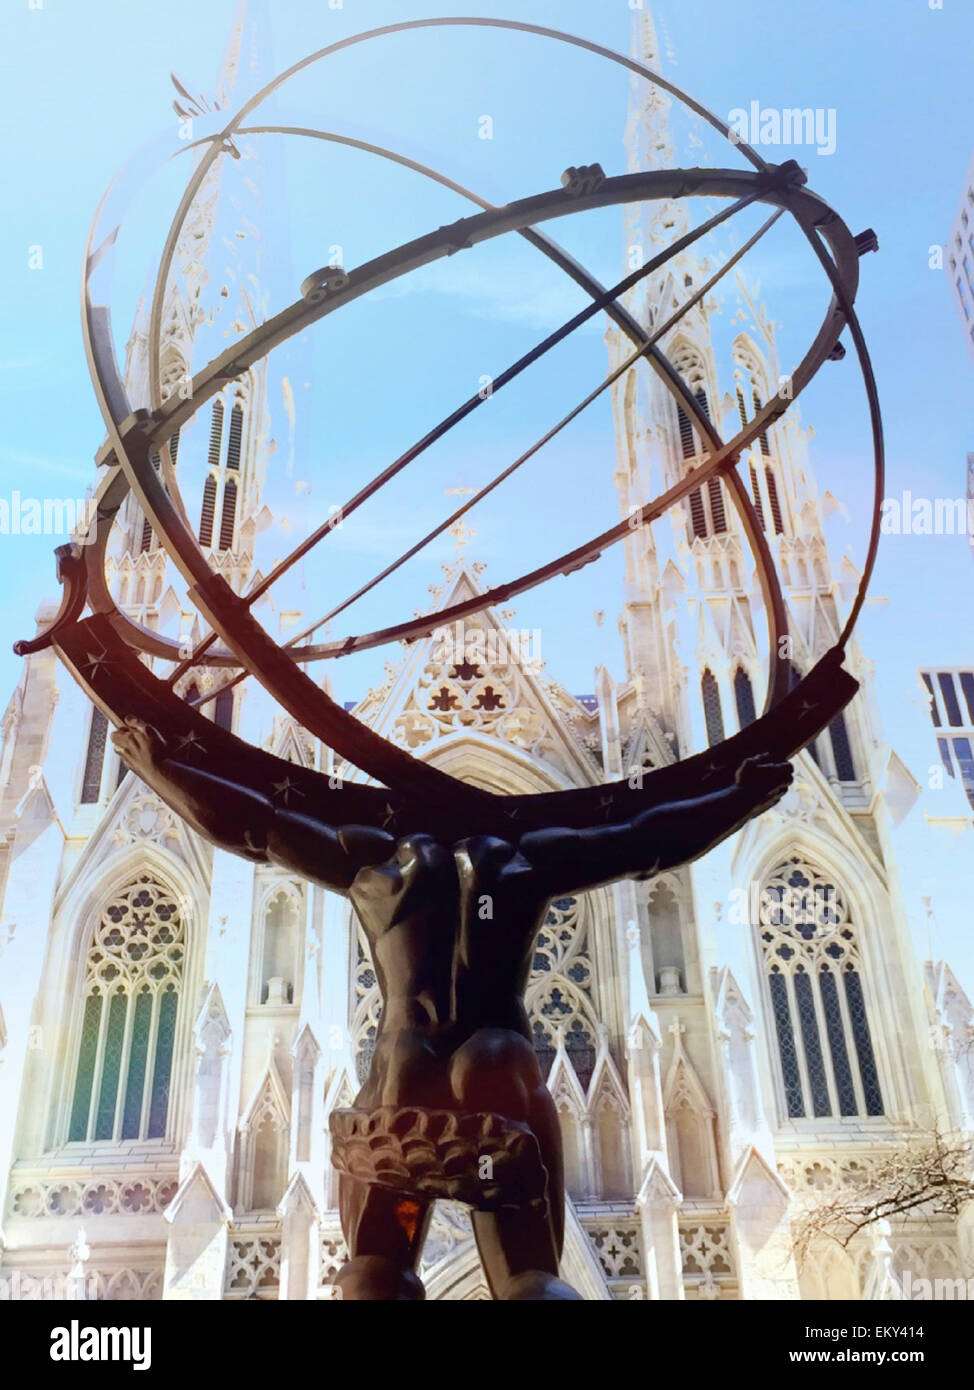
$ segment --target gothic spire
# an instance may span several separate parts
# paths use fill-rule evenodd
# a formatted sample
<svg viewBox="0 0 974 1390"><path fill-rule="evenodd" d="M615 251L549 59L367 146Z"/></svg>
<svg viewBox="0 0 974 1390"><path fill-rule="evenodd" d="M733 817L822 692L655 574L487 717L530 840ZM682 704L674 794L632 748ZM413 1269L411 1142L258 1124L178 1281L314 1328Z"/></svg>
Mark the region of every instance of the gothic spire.
<svg viewBox="0 0 974 1390"><path fill-rule="evenodd" d="M222 108L242 102L261 88L274 74L272 58L269 5L266 0L237 0L230 32L216 84L216 96Z"/></svg>

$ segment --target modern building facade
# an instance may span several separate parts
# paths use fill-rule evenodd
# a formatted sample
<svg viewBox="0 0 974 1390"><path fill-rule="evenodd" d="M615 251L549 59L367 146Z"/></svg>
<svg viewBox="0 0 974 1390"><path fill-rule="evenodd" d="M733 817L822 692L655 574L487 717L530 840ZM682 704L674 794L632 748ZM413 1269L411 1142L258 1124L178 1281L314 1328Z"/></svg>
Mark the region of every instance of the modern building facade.
<svg viewBox="0 0 974 1390"><path fill-rule="evenodd" d="M974 1132L974 1008L946 962L923 959L919 895L908 877L921 845L945 855L924 785L884 742L868 656L853 643L847 656L862 692L797 764L786 798L697 865L553 902L538 940L527 1000L538 1054L562 1122L569 1199L564 1274L589 1299L895 1298L909 1270L914 1280L972 1272L972 1218L906 1217L868 1230L848 1248L825 1240L800 1262L793 1243L804 1212L863 1181L889 1155L934 1134ZM26 659L3 720L0 799L0 1277L18 1297L325 1299L344 1256L326 1120L332 1107L349 1103L371 1055L381 1000L363 934L343 898L212 849L118 763L104 725L48 650ZM479 651L459 662L435 638L413 644L354 713L390 740L458 776L505 794L592 785L671 764L754 720L766 657L753 561L723 484L715 479L654 530L639 528L626 543L624 588L618 599L625 669L597 669L592 694L573 695L556 675L487 638L506 628L490 609L466 623ZM850 586L850 562L835 570L825 538L806 431L795 413L763 435L742 468L782 577L799 673L836 643ZM252 577L268 472L275 467L267 363L230 384L171 452L196 447L206 456L199 536L217 568L241 589ZM775 333L743 280L732 325L704 298L662 345L714 421L747 420L778 387ZM629 374L615 388L615 485L624 517L699 461L701 443L690 423L650 376ZM180 248L166 309L165 382L174 391L207 320L220 228L232 200L229 158L200 192ZM111 554L116 601L141 622L195 638L167 572L166 558L132 498ZM217 722L295 762L356 778L257 690L241 687L203 707ZM431 1299L487 1297L467 1217L463 1207L440 1203L426 1244L421 1271ZM625 135L630 168L673 162L668 99L659 92L634 102ZM707 277L691 250L646 281L628 307L644 323L653 323ZM241 90L262 37L253 4L240 4L222 85ZM650 255L689 224L680 202L657 205L626 229ZM481 590L480 567L459 556L435 598L434 611ZM145 324L137 323L129 346L128 382L135 398L145 373ZM660 65L655 30L648 10L638 14L637 42L644 61ZM202 668L187 672L179 688L206 696L223 678ZM611 364L627 350L614 329L607 334Z"/></svg>

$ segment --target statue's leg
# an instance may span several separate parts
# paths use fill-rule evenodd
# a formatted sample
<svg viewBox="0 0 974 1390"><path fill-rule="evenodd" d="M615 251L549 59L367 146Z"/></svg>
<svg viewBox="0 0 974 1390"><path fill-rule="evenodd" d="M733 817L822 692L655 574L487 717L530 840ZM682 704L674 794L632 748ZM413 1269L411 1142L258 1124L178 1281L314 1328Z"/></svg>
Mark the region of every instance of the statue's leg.
<svg viewBox="0 0 974 1390"><path fill-rule="evenodd" d="M580 1300L580 1295L558 1277L558 1261L555 1255L548 1212L541 1206L508 1207L496 1212L474 1211L472 1217L474 1234L492 1296L501 1301L529 1300L536 1301Z"/></svg>
<svg viewBox="0 0 974 1390"><path fill-rule="evenodd" d="M415 1196L341 1175L339 1181L339 1202L342 1227L351 1257L335 1277L334 1283L340 1289L342 1300L412 1301L425 1299L425 1290L415 1271L431 1214L432 1204Z"/></svg>
<svg viewBox="0 0 974 1390"><path fill-rule="evenodd" d="M478 1029L453 1056L450 1075L451 1088L458 1104L466 1110L486 1110L529 1125L536 1136L547 1177L547 1201L534 1205L514 1206L497 1212L475 1211L473 1217L474 1234L494 1299L573 1299L579 1296L557 1278L564 1229L564 1199L561 1139L555 1106L542 1078L531 1042L511 1029ZM512 1192L508 1200L517 1204L517 1194Z"/></svg>
<svg viewBox="0 0 974 1390"><path fill-rule="evenodd" d="M542 1082L530 1098L528 1121L537 1138L542 1160L547 1173L546 1200L544 1204L503 1209L497 1212L472 1212L472 1224L480 1255L493 1297L499 1300L563 1301L580 1299L580 1295L557 1276L564 1229L564 1194L561 1138L554 1101Z"/></svg>

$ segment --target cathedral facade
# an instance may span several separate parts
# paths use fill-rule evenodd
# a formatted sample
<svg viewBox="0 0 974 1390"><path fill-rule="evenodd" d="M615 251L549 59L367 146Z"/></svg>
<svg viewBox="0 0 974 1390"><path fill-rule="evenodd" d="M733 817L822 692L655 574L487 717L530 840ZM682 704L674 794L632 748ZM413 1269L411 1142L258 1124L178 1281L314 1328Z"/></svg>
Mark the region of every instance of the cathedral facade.
<svg viewBox="0 0 974 1390"><path fill-rule="evenodd" d="M935 842L945 820L970 843L970 811L924 814L925 785L883 741L872 664L854 642L846 660L862 691L796 763L787 797L696 865L552 902L539 936L526 1002L539 1058L561 1119L568 1199L563 1275L588 1299L898 1298L911 1280L974 1274L974 1213L874 1222L846 1247L829 1238L795 1249L806 1215L931 1133L974 1133L974 1008L946 962L922 960L910 872L929 836L928 863L951 862ZM344 1252L328 1146L329 1111L350 1103L369 1064L381 1003L366 940L346 899L210 847L118 762L106 726L47 649L28 657L3 719L0 764L0 1277L6 1297L326 1300ZM491 609L465 622L462 652L440 632L412 644L353 709L376 732L454 775L499 793L543 792L641 776L726 737L755 719L767 661L753 561L724 484L715 477L654 528L633 527L619 607L625 669L597 669L591 694L570 694ZM759 439L740 466L783 582L797 675L836 644L855 574L830 556L805 428L792 412ZM191 427L207 434L199 541L238 592L253 579L273 424L265 363L234 380ZM661 343L708 417L720 426L749 419L781 384L773 328L742 280L731 328L705 295ZM702 443L692 424L657 383L630 371L614 386L615 485L626 517L701 461ZM195 337L212 323L206 265L226 208L221 161L191 210L167 298L162 373L167 394L187 376ZM352 780L360 775L246 686L206 701L223 678L200 666L179 684L218 723L294 762ZM170 584L166 557L131 497L117 527L109 574L117 604L144 625L181 633L190 622ZM488 1298L465 1209L438 1203L419 1269L431 1299ZM714 270L689 249L643 283L627 305L641 323L658 324ZM625 133L631 168L672 162L666 97L642 94ZM687 208L671 201L632 218L626 239L649 256L689 226ZM480 592L482 567L459 550L430 613ZM259 36L241 5L222 81L232 94ZM135 399L146 370L145 324L134 325L126 376ZM658 65L656 34L647 10L637 31L643 61ZM609 367L630 348L609 329Z"/></svg>

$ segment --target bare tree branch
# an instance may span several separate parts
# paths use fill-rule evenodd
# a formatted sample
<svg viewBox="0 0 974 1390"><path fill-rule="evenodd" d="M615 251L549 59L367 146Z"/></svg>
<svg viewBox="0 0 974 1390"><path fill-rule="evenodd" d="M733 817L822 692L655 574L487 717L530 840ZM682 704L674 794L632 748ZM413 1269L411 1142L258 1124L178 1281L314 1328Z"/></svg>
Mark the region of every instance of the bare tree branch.
<svg viewBox="0 0 974 1390"><path fill-rule="evenodd" d="M934 1129L886 1154L859 1182L806 1209L794 1222L795 1252L800 1265L804 1263L812 1249L824 1239L832 1239L845 1249L863 1231L878 1221L914 1214L957 1217L965 1204L974 1201L974 1137L969 1134L946 1134Z"/></svg>

